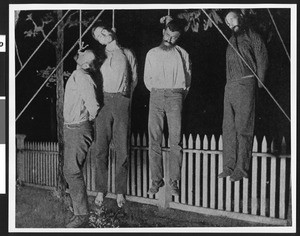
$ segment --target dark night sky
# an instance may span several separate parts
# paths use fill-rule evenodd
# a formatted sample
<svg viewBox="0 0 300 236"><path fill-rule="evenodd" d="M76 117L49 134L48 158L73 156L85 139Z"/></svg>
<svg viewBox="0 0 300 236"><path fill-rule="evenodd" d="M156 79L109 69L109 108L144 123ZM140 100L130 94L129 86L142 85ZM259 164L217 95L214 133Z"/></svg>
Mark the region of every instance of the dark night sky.
<svg viewBox="0 0 300 236"><path fill-rule="evenodd" d="M186 49L190 54L193 66L192 73L192 85L188 96L185 101L183 119L184 133L216 135L221 134L223 110L223 101L225 81L225 54L227 42L215 28L197 33L186 32L179 45ZM149 93L143 84L143 73L145 56L148 51L160 43L162 35L162 26L159 22L160 18L167 14L167 10L118 10L116 14L116 25L119 42L123 46L130 48L135 52L138 62L138 68L139 82L133 97L132 118L132 126L133 132L143 133L147 131ZM17 122L17 132L27 134L29 139L40 140L51 140L51 125L55 130L55 111L50 99L54 92L44 87L41 92ZM290 97L290 82L289 61L278 38L275 34L272 39L267 45L269 51L270 63L267 79L267 86L284 109L289 115ZM45 44L35 56L28 66L16 80L16 110L18 114L43 81L37 78L35 71L44 68L48 65L55 66L55 57L54 50L49 44ZM283 135L290 136L290 124L264 91L259 90L257 94L257 116L255 133L259 136L266 135L270 137L275 137ZM23 33L28 23L20 20L16 28L16 41L20 51L21 58L27 59L42 39L36 40L23 37ZM286 44L289 46L289 10L283 10L280 20L275 18ZM78 27L65 32L66 51L72 46L78 36ZM77 49L65 61L65 68L71 72L75 68L75 63L72 58ZM88 32L83 41L93 47L98 47L95 41ZM111 11L106 11L100 18L106 22L111 23ZM224 25L219 25L226 35L230 37L230 32ZM16 63L17 71L19 68L18 61ZM171 13L176 14L175 9Z"/></svg>

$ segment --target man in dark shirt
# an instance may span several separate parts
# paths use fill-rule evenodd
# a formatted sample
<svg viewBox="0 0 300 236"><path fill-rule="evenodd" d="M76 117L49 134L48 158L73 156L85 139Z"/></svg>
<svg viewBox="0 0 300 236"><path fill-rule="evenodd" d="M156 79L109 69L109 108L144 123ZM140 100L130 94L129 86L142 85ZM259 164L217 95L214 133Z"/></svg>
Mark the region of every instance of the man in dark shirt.
<svg viewBox="0 0 300 236"><path fill-rule="evenodd" d="M252 148L254 128L255 110L255 96L256 84L261 88L264 81L268 62L267 50L263 41L259 35L248 28L246 28L242 21L242 15L236 11L229 11L225 18L225 22L233 32L233 34L229 41L232 45L228 45L226 55L226 72L227 82L225 87L224 104L223 129L223 172L219 174L219 178L223 178L229 176L231 181L240 181L243 177L247 178L249 170L252 153ZM260 81L258 81L252 72L238 54L240 54L253 71L258 76Z"/></svg>

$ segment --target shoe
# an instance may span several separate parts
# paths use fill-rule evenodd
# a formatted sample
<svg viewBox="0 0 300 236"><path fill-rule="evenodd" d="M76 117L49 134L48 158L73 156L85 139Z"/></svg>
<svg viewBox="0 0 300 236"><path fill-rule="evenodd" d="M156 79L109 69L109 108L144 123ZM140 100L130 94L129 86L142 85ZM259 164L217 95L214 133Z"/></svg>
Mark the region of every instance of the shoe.
<svg viewBox="0 0 300 236"><path fill-rule="evenodd" d="M238 170L234 171L232 175L230 177L230 181L235 182L235 181L239 181L245 177L246 178L248 178L248 175L242 171L241 170Z"/></svg>
<svg viewBox="0 0 300 236"><path fill-rule="evenodd" d="M149 194L156 194L159 190L159 188L164 186L164 181L162 180L158 181L152 181L152 185L149 190L148 193Z"/></svg>
<svg viewBox="0 0 300 236"><path fill-rule="evenodd" d="M174 181L170 180L171 192L172 195L175 196L179 196L180 193L177 182L175 179Z"/></svg>
<svg viewBox="0 0 300 236"><path fill-rule="evenodd" d="M231 174L234 172L230 169L227 168L223 170L223 172L218 175L218 178L224 178L231 175Z"/></svg>
<svg viewBox="0 0 300 236"><path fill-rule="evenodd" d="M88 223L89 219L89 215L75 215L75 216L71 218L71 220L66 226L66 228L82 228Z"/></svg>

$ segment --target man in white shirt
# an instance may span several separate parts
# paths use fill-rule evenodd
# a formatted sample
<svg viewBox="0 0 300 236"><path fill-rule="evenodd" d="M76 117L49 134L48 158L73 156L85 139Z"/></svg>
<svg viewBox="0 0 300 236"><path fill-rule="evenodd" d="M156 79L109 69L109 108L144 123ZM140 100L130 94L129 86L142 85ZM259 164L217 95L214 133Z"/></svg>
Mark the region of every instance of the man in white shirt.
<svg viewBox="0 0 300 236"><path fill-rule="evenodd" d="M77 64L77 68L71 75L66 84L65 91L63 115L64 115L64 175L69 186L74 215L70 221L66 226L68 228L77 228L82 227L88 222L89 216L88 201L84 179L82 171L88 150L93 140L93 129L92 122L95 118L99 109L99 105L96 98L95 84L89 73L93 65L95 58L94 52L87 50L83 52L79 52L78 58L76 60Z"/></svg>
<svg viewBox="0 0 300 236"><path fill-rule="evenodd" d="M186 96L191 84L191 64L189 58L189 54L182 48L176 44L183 31L183 26L180 21L175 19L168 22L163 32L163 39L161 45L152 49L147 53L144 72L144 81L147 88L150 92L150 102L148 128L149 138L149 156L152 184L148 192L150 194L154 194L158 192L160 187L164 186L163 173L163 165L161 145L162 141L164 119L166 116L168 125L170 145L170 179L168 180L172 190L172 195L177 196L179 195L178 181L181 176L182 152L181 138L182 134L181 125L183 101Z"/></svg>
<svg viewBox="0 0 300 236"><path fill-rule="evenodd" d="M127 176L128 154L130 114L130 105L133 91L137 84L137 79L136 60L132 52L128 49L120 47L117 42L115 32L103 25L96 25L92 30L93 38L102 45L105 45L105 51L106 57L100 69L103 80L103 105L96 119L96 136L94 149L95 153L94 155L98 170L96 174L96 190L98 193L95 199L96 205L102 205L104 197L107 191L108 173L108 167L109 147L112 140L116 151L116 164L115 191L117 195L117 203L120 208L125 202L125 196L127 189Z"/></svg>

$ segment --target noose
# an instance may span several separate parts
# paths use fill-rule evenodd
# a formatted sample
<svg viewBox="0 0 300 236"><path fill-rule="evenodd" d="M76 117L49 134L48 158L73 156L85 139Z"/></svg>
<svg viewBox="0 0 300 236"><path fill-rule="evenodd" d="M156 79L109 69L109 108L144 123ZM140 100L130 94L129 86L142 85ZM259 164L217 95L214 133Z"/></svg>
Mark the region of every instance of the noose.
<svg viewBox="0 0 300 236"><path fill-rule="evenodd" d="M112 13L112 30L115 34L116 33L115 22L115 11L113 8Z"/></svg>
<svg viewBox="0 0 300 236"><path fill-rule="evenodd" d="M84 42L82 40L82 10L79 10L79 40L78 44L79 42L79 47L78 52L82 52L85 48L89 46L88 44L84 46Z"/></svg>

